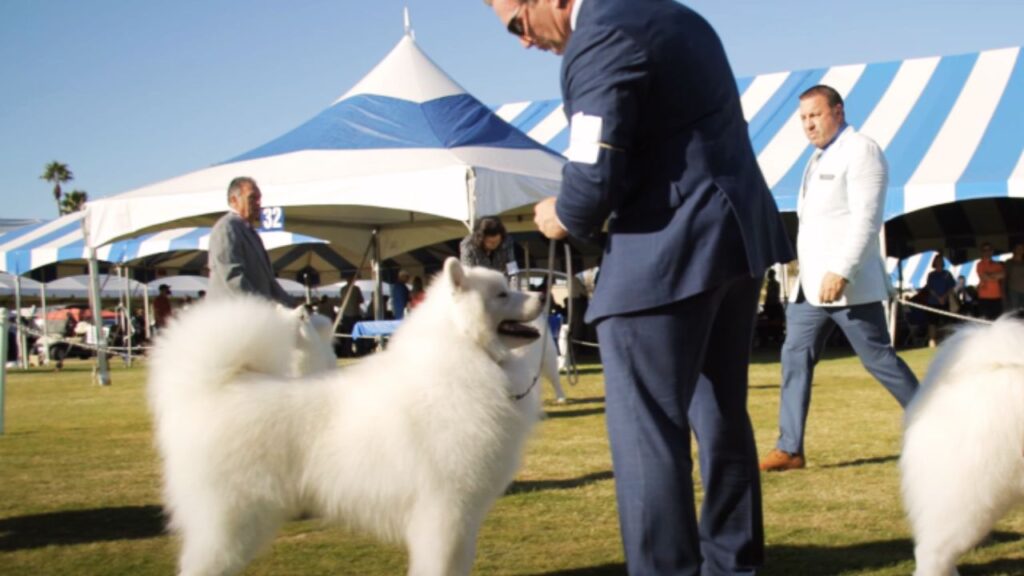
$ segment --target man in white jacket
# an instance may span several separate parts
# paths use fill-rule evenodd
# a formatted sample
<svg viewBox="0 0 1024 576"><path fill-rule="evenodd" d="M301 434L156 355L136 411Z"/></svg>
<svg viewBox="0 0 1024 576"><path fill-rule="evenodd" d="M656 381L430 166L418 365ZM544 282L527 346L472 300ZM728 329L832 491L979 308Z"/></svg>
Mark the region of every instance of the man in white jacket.
<svg viewBox="0 0 1024 576"><path fill-rule="evenodd" d="M828 335L837 324L867 369L905 408L917 390L918 382L912 371L895 353L888 334L882 301L888 297L889 287L879 244L887 181L887 164L879 145L846 124L842 96L831 87L818 84L800 95L800 117L806 136L816 148L805 169L798 204L799 230L797 247L800 270L799 286L787 309L786 339L782 351L782 377L780 412L780 434L776 447L761 461L761 471L779 471L804 468L804 432L810 401L813 371Z"/></svg>

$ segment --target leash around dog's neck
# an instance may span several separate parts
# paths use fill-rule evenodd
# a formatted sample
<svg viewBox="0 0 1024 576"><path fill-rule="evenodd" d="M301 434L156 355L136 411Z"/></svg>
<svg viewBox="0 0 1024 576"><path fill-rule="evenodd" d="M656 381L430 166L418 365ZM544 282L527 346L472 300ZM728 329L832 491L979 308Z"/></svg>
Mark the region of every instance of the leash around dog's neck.
<svg viewBox="0 0 1024 576"><path fill-rule="evenodd" d="M546 353L548 347L545 338L549 338L550 321L549 316L552 293L553 272L556 240L549 240L548 265L545 283L546 289L545 300L541 315L543 319L543 329L541 335L541 354L539 363L536 373L527 389L519 394L511 394L510 399L517 401L521 400L528 396L539 380L542 374Z"/></svg>

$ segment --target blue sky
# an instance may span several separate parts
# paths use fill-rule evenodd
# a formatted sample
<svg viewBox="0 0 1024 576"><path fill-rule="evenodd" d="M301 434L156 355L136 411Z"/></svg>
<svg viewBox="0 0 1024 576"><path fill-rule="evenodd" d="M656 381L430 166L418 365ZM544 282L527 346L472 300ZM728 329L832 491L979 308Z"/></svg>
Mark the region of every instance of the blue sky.
<svg viewBox="0 0 1024 576"><path fill-rule="evenodd" d="M558 57L521 48L480 0L302 0L295 2L267 0L0 0L0 218L56 216L50 185L39 178L45 164L55 159L69 165L76 177L66 188L86 190L92 198L119 193L223 161L268 141L320 112L361 78L398 42L402 33L402 7L409 6L417 41L422 49L466 89L487 104L558 97ZM696 0L688 2L718 29L737 75L961 53L1024 44L1024 0Z"/></svg>

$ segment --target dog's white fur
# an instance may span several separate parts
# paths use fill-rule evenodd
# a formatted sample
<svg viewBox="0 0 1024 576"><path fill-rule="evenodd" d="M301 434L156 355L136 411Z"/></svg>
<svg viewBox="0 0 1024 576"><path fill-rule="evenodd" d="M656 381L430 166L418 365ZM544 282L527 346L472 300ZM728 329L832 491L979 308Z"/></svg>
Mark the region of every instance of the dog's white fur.
<svg viewBox="0 0 1024 576"><path fill-rule="evenodd" d="M1024 499L1024 322L1007 316L989 326L971 326L960 329L940 346L921 388L906 412L904 444L900 462L904 503L912 526L915 542L916 576L948 576L957 574L955 563L958 557L977 544L1009 509Z"/></svg>
<svg viewBox="0 0 1024 576"><path fill-rule="evenodd" d="M278 310L254 300L198 306L169 327L154 352L149 383L160 451L164 459L165 499L173 529L183 536L180 573L187 576L236 574L272 539L282 522L305 511L369 532L383 539L404 543L409 553L409 574L420 576L468 575L475 552L475 538L486 513L515 476L525 441L540 412L536 390L518 402L509 397L529 386L522 358L509 352L516 343L496 334L502 320L529 321L542 311L538 297L510 291L500 273L463 267L452 258L430 288L426 299L402 324L385 351L342 369L295 379L286 376L293 364L289 356L303 343L289 336L298 332Z"/></svg>

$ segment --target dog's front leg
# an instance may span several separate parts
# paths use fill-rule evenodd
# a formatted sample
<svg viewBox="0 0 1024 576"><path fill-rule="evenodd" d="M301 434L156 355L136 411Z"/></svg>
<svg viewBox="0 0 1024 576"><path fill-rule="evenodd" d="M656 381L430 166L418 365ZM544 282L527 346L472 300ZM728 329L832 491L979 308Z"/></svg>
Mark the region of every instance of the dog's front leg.
<svg viewBox="0 0 1024 576"><path fill-rule="evenodd" d="M475 519L467 525L464 511L452 503L439 501L429 503L419 502L413 509L406 531L406 542L409 555L409 576L468 576L474 559L476 529L479 525L479 520Z"/></svg>

